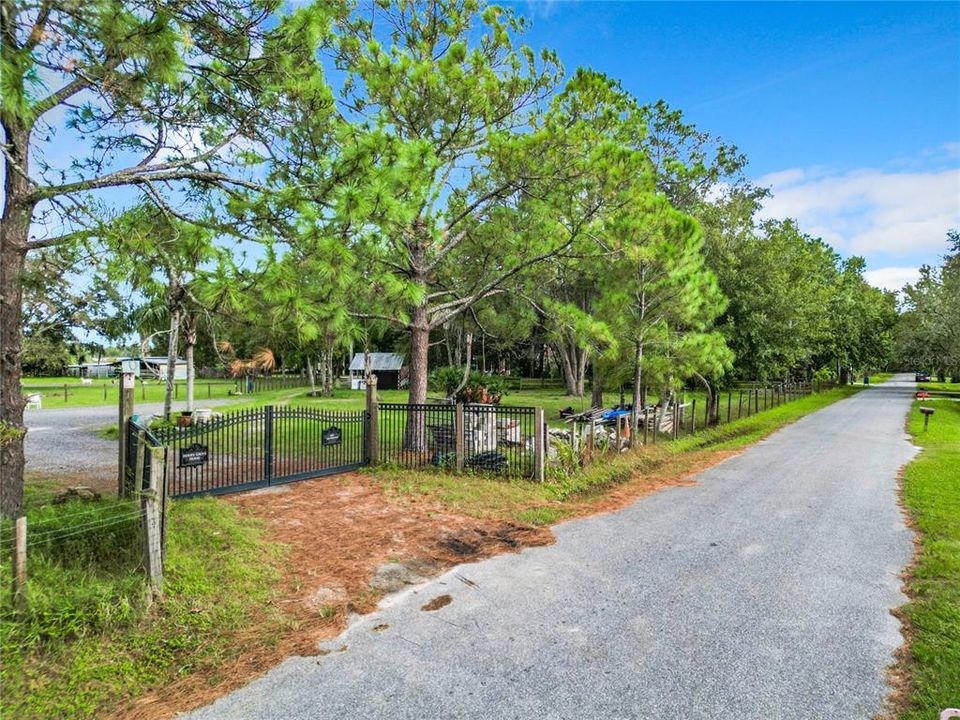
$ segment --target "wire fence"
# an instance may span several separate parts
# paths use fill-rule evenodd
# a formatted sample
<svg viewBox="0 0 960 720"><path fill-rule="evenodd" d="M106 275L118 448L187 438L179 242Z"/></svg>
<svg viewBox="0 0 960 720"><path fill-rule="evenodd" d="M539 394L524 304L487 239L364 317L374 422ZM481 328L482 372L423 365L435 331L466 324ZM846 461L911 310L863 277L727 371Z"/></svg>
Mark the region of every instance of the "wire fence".
<svg viewBox="0 0 960 720"><path fill-rule="evenodd" d="M635 421L632 405L622 405L609 409L596 409L566 416L568 428L549 430L548 464L581 464L602 458L608 451L618 452L627 447L659 444L691 436L705 429L719 426L754 416L808 395L835 387L835 383L799 383L751 384L715 393L705 399L685 401L676 398L663 404L650 405L638 408Z"/></svg>

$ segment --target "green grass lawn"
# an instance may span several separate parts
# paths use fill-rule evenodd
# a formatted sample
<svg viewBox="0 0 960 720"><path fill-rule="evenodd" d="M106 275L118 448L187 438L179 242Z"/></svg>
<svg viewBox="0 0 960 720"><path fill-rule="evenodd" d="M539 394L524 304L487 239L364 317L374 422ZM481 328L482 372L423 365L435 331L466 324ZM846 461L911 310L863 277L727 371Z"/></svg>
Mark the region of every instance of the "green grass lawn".
<svg viewBox="0 0 960 720"><path fill-rule="evenodd" d="M278 640L290 622L271 601L281 572L283 548L265 541L258 523L240 516L233 506L211 499L173 502L169 513L165 596L148 610L145 603L145 583L141 568L139 520L130 516L131 503L112 500L49 505L50 490L33 483L28 487L28 612L21 620L14 619L6 578L10 577L10 524L0 526L0 566L5 592L0 593L0 718L101 718L123 701L164 686L179 677L202 670L215 679L218 672L246 650L237 635L256 626L258 642L268 645ZM78 534L76 528L100 522L98 530Z"/></svg>
<svg viewBox="0 0 960 720"><path fill-rule="evenodd" d="M944 383L936 382L923 382L917 384L918 390L932 390L954 392L960 392L960 383L942 382Z"/></svg>
<svg viewBox="0 0 960 720"><path fill-rule="evenodd" d="M901 720L921 720L938 717L941 710L960 706L960 403L947 400L925 400L922 404L936 409L925 432L919 402L915 403L909 418L909 430L922 451L903 473L903 499L920 537L920 549L908 581L908 593L911 599L903 610L908 623L909 653L904 663L908 681L906 704L899 716Z"/></svg>
<svg viewBox="0 0 960 720"><path fill-rule="evenodd" d="M334 410L359 410L365 407L365 391L342 389L335 390L333 397L312 397L308 388L294 390L277 390L237 399L236 403L229 406L229 410L256 408L267 404L300 406ZM509 391L502 397L501 404L507 406L543 407L548 425L559 427L566 425L559 415L561 409L571 407L578 412L591 408L589 394L583 397L567 395L563 387L555 384L542 387L534 386L525 389ZM725 420L728 398L731 405L731 412L734 420L741 408L744 415L748 414L748 395L746 391L735 390L720 393L721 414ZM685 391L682 396L684 402L696 403L698 423L705 409L706 395L704 391ZM406 403L408 395L407 390L380 390L377 395L382 403ZM761 410L773 405L774 400L771 391L760 391L759 402ZM610 407L620 402L620 392L606 392L604 396L604 406ZM659 400L655 393L648 396L648 402L653 403ZM625 401L630 403L630 394L626 392ZM438 393L431 393L429 397L439 397Z"/></svg>
<svg viewBox="0 0 960 720"><path fill-rule="evenodd" d="M42 408L84 407L110 405L117 405L119 398L120 379L93 379L89 385L81 384L79 378L23 378L22 387L24 395L38 393L42 396ZM195 399L200 404L206 399L221 399L231 397L230 393L236 388L236 380L197 380L195 384ZM143 383L137 381L135 392L135 402L153 403L164 402L165 384L156 380ZM183 401L186 397L186 381L180 380L175 383L175 399Z"/></svg>

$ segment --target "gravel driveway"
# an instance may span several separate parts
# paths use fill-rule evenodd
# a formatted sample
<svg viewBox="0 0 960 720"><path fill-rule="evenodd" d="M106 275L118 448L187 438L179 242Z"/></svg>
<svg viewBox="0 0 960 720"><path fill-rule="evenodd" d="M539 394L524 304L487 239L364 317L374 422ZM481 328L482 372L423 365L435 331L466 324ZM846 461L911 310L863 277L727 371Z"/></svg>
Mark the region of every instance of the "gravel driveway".
<svg viewBox="0 0 960 720"><path fill-rule="evenodd" d="M25 442L26 469L28 473L56 480L65 484L85 484L104 490L116 490L118 454L117 441L100 438L96 433L105 427L117 423L118 409L116 405L103 406L30 410L25 411L25 423L28 429ZM162 412L162 403L144 403L136 406L135 412L144 416ZM204 400L199 406L208 407L229 404L231 400ZM185 408L185 402L174 402L174 409L179 410Z"/></svg>
<svg viewBox="0 0 960 720"><path fill-rule="evenodd" d="M329 644L329 655L289 659L250 685L188 716L194 720L355 718L577 718L870 720L881 708L888 689L883 674L902 638L890 610L904 602L898 576L911 557L911 534L902 521L896 494L898 469L914 455L903 428L913 385L902 375L810 415L733 458L700 474L695 486L666 489L618 512L558 525L556 544L461 567L386 603ZM421 606L444 594L453 601L433 612Z"/></svg>

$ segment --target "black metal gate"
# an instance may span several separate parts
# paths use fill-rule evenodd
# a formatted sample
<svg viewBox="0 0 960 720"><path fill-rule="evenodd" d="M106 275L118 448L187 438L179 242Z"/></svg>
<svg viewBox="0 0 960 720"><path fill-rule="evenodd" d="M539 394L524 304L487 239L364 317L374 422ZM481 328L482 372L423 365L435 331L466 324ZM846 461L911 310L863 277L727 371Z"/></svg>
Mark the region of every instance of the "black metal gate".
<svg viewBox="0 0 960 720"><path fill-rule="evenodd" d="M170 496L183 497L234 492L342 472L368 464L367 435L368 413L364 411L331 411L306 408L264 406L256 409L217 413L205 421L197 420L187 427L174 426L155 428L149 433L149 441L169 448L167 486ZM143 429L131 422L128 428L128 448L135 449L139 432ZM133 458L128 450L128 465L133 465Z"/></svg>

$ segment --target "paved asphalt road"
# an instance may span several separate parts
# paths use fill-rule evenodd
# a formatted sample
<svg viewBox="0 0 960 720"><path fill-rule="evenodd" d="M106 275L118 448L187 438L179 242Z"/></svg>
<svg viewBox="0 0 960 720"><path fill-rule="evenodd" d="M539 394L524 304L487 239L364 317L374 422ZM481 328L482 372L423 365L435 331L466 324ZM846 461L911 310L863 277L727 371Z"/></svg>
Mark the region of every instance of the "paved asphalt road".
<svg viewBox="0 0 960 720"><path fill-rule="evenodd" d="M188 716L194 720L381 718L580 718L869 720L881 707L888 690L883 674L901 640L898 623L889 610L903 603L898 576L911 557L911 534L903 524L896 500L896 474L913 453L903 428L913 386L904 375L806 417L732 459L700 474L696 486L671 488L644 498L625 510L558 525L556 544L461 567L388 602L327 646L346 650L318 657L291 658L246 687ZM423 603L447 592L454 601L436 612L420 611Z"/></svg>
<svg viewBox="0 0 960 720"><path fill-rule="evenodd" d="M26 467L28 472L58 476L68 476L74 481L88 481L96 483L102 477L115 484L118 450L116 440L104 440L96 434L105 427L117 423L118 409L116 405L30 410L25 411L25 421L28 431L25 442ZM135 411L145 417L162 411L162 403L137 404ZM201 401L198 406L211 408L231 401L225 399ZM185 401L174 402L174 409L179 410L185 408Z"/></svg>

